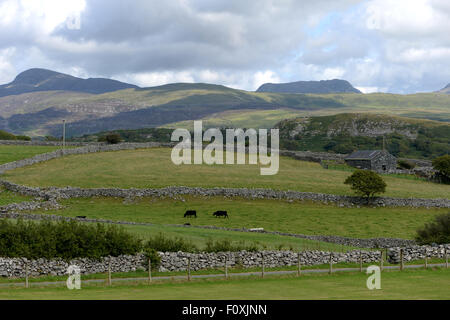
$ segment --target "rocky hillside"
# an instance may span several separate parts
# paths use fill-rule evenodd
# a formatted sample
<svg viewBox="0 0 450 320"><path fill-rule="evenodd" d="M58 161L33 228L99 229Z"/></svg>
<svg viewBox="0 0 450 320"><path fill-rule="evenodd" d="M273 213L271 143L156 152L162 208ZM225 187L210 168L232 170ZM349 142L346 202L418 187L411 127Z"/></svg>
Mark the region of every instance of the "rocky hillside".
<svg viewBox="0 0 450 320"><path fill-rule="evenodd" d="M33 68L20 73L11 83L0 86L0 96L16 95L30 92L59 90L80 92L97 94L129 88L137 88L137 86L109 79L97 78L82 79L69 75L45 69Z"/></svg>
<svg viewBox="0 0 450 320"><path fill-rule="evenodd" d="M281 145L286 149L320 151L326 151L340 153L348 153L355 150L370 149L383 149L383 135L386 149L397 156L410 157L429 158L450 153L450 124L426 120L418 120L400 117L371 114L348 114L344 113L331 116L298 118L282 121L276 125L280 130Z"/></svg>
<svg viewBox="0 0 450 320"><path fill-rule="evenodd" d="M339 93L360 93L362 92L355 88L346 80L332 79L334 80L307 81L302 81L286 83L275 84L271 83L266 83L260 86L257 90L257 92L263 92L286 93L312 93L316 94Z"/></svg>
<svg viewBox="0 0 450 320"><path fill-rule="evenodd" d="M447 85L447 86L443 88L439 91L437 92L443 93L450 94L450 83L448 84Z"/></svg>
<svg viewBox="0 0 450 320"><path fill-rule="evenodd" d="M108 79L82 79L52 71L43 69L32 69L18 75L12 83L0 87L0 129L19 135L40 136L52 135L60 137L62 130L62 121L66 120L66 133L67 137L120 129L137 129L162 126L187 121L216 117L220 123L231 124L227 117L231 114L233 119L238 121L240 127L248 127L255 124L254 120L260 118L262 123L266 124L268 116L275 113L275 120L269 120L271 127L281 119L298 117L300 115L321 115L362 111L402 115L407 117L431 119L450 122L450 95L430 93L403 95L376 93L372 94L349 94L345 93L311 94L260 92L252 92L230 88L220 85L197 83L176 83L153 87L142 88Z"/></svg>

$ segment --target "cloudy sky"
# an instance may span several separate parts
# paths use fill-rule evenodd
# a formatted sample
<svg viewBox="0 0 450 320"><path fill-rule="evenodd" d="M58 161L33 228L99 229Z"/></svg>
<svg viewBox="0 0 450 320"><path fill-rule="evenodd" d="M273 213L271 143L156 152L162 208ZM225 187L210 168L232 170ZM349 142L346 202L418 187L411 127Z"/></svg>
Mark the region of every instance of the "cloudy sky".
<svg viewBox="0 0 450 320"><path fill-rule="evenodd" d="M109 77L143 86L151 86L174 82L200 82L217 83L247 90L254 90L264 82L286 82L302 80L345 79L364 92L379 91L397 93L409 93L438 90L450 82L450 0L314 0L310 1L292 0L169 0L162 1L140 0L125 1L110 0L0 0L0 83L10 82L20 72L33 67L46 68L83 77Z"/></svg>

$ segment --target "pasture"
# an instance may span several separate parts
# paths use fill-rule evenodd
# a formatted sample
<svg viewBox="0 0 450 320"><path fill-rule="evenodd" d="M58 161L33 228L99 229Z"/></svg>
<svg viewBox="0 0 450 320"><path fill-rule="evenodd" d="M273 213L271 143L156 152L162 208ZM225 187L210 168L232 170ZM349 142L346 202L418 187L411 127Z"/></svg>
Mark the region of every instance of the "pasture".
<svg viewBox="0 0 450 320"><path fill-rule="evenodd" d="M91 188L108 187L133 188L159 188L169 186L256 188L264 188L345 195L353 195L349 187L343 183L349 172L323 169L319 164L297 160L286 157L280 157L280 166L278 174L270 176L262 176L258 165L178 165L173 164L170 157L172 149L166 148L145 149L96 153L80 155L73 155L6 172L4 178L16 183L32 186L69 186ZM411 197L422 198L447 198L450 193L450 186L395 176L384 176L387 186L385 196L405 198Z"/></svg>
<svg viewBox="0 0 450 320"><path fill-rule="evenodd" d="M31 197L23 196L4 189L3 187L0 187L0 206L7 205L12 203L16 203L31 200Z"/></svg>
<svg viewBox="0 0 450 320"><path fill-rule="evenodd" d="M233 300L237 299L260 300L268 299L273 300L283 299L287 300L310 299L450 299L450 278L448 269L438 269L436 270L412 270L383 272L381 278L381 290L368 290L366 286L367 275L363 273L305 274L300 277L290 276L268 276L263 279L255 276L228 280L218 279L206 279L176 282L155 282L150 285L139 283L119 283L106 288L104 284L83 284L81 290L69 290L65 287L56 287L4 288L0 291L0 299L31 299L35 300L50 299L65 299L69 300L82 299L150 299L154 300L191 299Z"/></svg>
<svg viewBox="0 0 450 320"><path fill-rule="evenodd" d="M3 164L9 162L30 158L38 154L50 152L57 150L62 148L59 146L35 146L23 145L25 146L19 145L0 145L0 164Z"/></svg>
<svg viewBox="0 0 450 320"><path fill-rule="evenodd" d="M187 196L176 199L143 198L130 201L121 199L101 198L83 199L83 198L63 200L60 202L66 209L55 211L41 211L47 213L74 217L82 215L90 218L151 223L159 225L176 224L180 225L188 222L192 225L209 225L232 228L256 228L261 227L269 231L279 231L293 233L313 235L336 235L359 238L390 237L412 239L417 228L429 221L437 214L447 212L449 209L435 209L398 207L398 208L381 207L373 208L367 207L351 208L307 202L257 199L253 200L237 198L228 199L221 197L200 197ZM227 210L230 218L216 218L211 214L217 210ZM183 218L184 214L187 209L197 210L197 218ZM200 229L181 228L187 232L201 233L206 231Z"/></svg>

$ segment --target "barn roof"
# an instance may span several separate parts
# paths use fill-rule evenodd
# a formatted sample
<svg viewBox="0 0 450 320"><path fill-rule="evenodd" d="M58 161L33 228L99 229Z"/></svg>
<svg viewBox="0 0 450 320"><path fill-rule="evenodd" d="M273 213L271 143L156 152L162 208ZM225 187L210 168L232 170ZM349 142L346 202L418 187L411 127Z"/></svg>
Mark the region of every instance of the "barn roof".
<svg viewBox="0 0 450 320"><path fill-rule="evenodd" d="M375 158L379 155L383 153L383 151L381 150L359 150L361 151L356 151L351 154L344 159L347 160L371 160Z"/></svg>

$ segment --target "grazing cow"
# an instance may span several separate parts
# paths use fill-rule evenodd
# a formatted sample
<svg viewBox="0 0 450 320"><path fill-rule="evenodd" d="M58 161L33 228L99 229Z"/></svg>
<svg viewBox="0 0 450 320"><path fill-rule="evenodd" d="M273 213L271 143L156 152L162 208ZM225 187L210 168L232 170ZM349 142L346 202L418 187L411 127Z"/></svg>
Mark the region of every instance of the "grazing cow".
<svg viewBox="0 0 450 320"><path fill-rule="evenodd" d="M188 223L184 223L185 226L190 226L192 224Z"/></svg>
<svg viewBox="0 0 450 320"><path fill-rule="evenodd" d="M76 216L76 218L82 219L86 219L86 216Z"/></svg>
<svg viewBox="0 0 450 320"><path fill-rule="evenodd" d="M187 210L184 215L185 219L187 217L195 216L193 217L197 218L196 211L197 210Z"/></svg>
<svg viewBox="0 0 450 320"><path fill-rule="evenodd" d="M219 217L223 216L224 218L228 218L228 216L227 211L222 211L220 210L215 212L214 211L213 216L218 217Z"/></svg>

